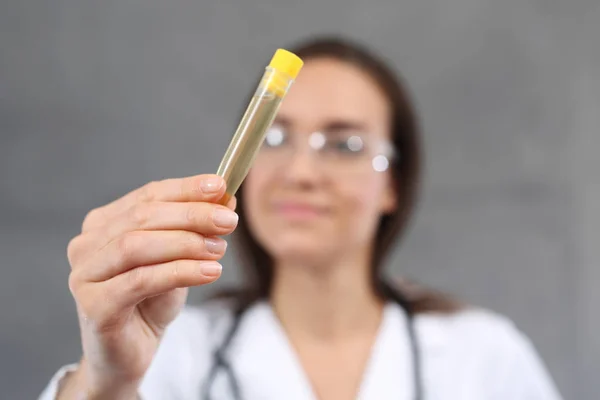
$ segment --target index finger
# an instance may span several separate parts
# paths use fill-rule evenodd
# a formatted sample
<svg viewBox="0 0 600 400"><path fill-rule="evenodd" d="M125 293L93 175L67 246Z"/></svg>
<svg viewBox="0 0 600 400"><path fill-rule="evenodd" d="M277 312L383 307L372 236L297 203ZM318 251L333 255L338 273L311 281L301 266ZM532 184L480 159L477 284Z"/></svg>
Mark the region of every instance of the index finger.
<svg viewBox="0 0 600 400"><path fill-rule="evenodd" d="M205 174L188 177L180 178L173 178L151 182L139 188L132 191L120 198L104 206L98 208L90 212L86 217L83 223L82 230L84 232L103 224L106 220L112 218L130 208L135 204L142 202L158 201L165 202L216 202L222 198L225 192L225 181L217 175L211 174Z"/></svg>

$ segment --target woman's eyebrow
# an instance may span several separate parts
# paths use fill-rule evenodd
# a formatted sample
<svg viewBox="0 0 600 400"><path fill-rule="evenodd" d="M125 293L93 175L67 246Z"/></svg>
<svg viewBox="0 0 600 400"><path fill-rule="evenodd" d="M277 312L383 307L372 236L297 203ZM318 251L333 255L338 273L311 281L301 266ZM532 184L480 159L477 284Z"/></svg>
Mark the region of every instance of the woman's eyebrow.
<svg viewBox="0 0 600 400"><path fill-rule="evenodd" d="M327 132L333 132L331 133L353 130L358 131L362 131L366 129L366 125L358 121L347 120L343 120L334 120L330 121L325 124L323 129Z"/></svg>
<svg viewBox="0 0 600 400"><path fill-rule="evenodd" d="M274 120L273 123L281 126L286 128L291 126L292 125L290 119L284 116L278 115L277 115Z"/></svg>
<svg viewBox="0 0 600 400"><path fill-rule="evenodd" d="M339 119L334 119L323 123L321 130L325 133L334 133L348 131L363 131L367 130L367 126L363 123L355 120ZM275 116L275 118L273 123L280 126L284 128L289 128L294 125L291 119L287 117L282 115Z"/></svg>

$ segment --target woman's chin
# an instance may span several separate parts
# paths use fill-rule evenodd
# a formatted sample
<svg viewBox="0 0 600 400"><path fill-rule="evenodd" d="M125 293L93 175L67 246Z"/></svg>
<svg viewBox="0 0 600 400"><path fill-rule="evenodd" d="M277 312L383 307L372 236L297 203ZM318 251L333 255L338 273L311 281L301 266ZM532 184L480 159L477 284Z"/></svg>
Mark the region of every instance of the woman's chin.
<svg viewBox="0 0 600 400"><path fill-rule="evenodd" d="M277 258L281 260L285 260L302 262L304 260L314 262L326 258L331 255L334 250L332 246L331 239L327 239L317 236L283 234L277 237L277 242L272 244L270 252Z"/></svg>

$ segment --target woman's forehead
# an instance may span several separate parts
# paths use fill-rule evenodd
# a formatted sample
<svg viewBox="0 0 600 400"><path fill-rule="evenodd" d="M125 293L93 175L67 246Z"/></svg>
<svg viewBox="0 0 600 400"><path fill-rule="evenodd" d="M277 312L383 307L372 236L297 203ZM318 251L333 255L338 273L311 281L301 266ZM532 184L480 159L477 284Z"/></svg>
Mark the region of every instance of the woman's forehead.
<svg viewBox="0 0 600 400"><path fill-rule="evenodd" d="M292 86L281 107L280 112L281 116L294 124L307 125L320 124L326 121L348 119L361 122L375 129L387 124L389 120L390 107L384 95L371 77L360 69L350 64L336 60L323 58L308 61Z"/></svg>

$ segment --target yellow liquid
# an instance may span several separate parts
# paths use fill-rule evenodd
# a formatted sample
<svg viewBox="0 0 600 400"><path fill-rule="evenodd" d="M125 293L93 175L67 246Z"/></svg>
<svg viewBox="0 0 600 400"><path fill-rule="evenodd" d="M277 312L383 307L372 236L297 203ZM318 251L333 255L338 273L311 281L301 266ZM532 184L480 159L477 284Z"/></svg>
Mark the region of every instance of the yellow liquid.
<svg viewBox="0 0 600 400"><path fill-rule="evenodd" d="M273 122L280 105L283 98L272 93L258 90L256 95L252 99L235 133L218 169L217 174L225 179L227 186L225 195L221 200L221 204L226 204L235 194L241 185L247 174L262 144L267 130Z"/></svg>

